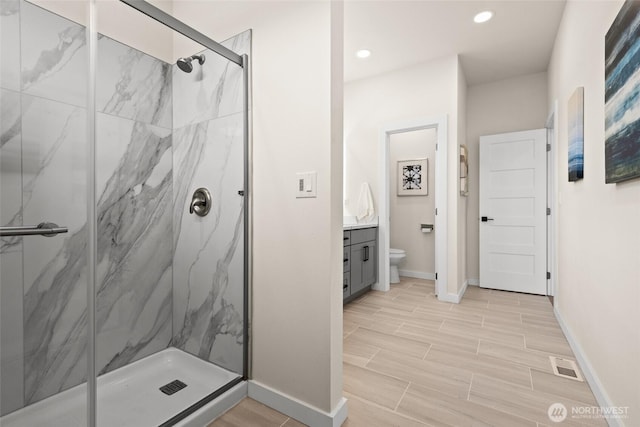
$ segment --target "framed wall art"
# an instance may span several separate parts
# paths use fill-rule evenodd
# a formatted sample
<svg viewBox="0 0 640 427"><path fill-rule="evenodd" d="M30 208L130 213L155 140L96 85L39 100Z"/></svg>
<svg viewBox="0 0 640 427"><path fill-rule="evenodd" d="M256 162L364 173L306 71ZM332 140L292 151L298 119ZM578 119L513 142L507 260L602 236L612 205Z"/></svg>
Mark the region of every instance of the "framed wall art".
<svg viewBox="0 0 640 427"><path fill-rule="evenodd" d="M568 109L568 116L569 120L568 127L568 178L570 182L581 180L584 176L584 87L578 87L569 100Z"/></svg>
<svg viewBox="0 0 640 427"><path fill-rule="evenodd" d="M468 154L468 150L466 145L460 145L460 193L463 197L468 195L468 187L469 183L468 182L469 177Z"/></svg>
<svg viewBox="0 0 640 427"><path fill-rule="evenodd" d="M637 23L640 18L640 2L627 0L616 17L605 37L605 183L616 183L640 177L640 116L638 108L638 98L640 94L640 28Z"/></svg>
<svg viewBox="0 0 640 427"><path fill-rule="evenodd" d="M397 196L421 196L428 195L428 159L424 158L425 159L405 160L399 160L397 163Z"/></svg>

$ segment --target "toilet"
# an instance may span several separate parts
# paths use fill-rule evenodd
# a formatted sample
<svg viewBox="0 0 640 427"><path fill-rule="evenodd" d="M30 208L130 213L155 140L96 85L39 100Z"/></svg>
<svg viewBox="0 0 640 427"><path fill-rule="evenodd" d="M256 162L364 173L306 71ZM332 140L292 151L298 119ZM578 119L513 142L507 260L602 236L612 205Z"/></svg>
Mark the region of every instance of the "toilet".
<svg viewBox="0 0 640 427"><path fill-rule="evenodd" d="M399 283L400 279L398 269L398 265L403 261L406 256L405 250L391 248L389 252L390 268L390 283Z"/></svg>

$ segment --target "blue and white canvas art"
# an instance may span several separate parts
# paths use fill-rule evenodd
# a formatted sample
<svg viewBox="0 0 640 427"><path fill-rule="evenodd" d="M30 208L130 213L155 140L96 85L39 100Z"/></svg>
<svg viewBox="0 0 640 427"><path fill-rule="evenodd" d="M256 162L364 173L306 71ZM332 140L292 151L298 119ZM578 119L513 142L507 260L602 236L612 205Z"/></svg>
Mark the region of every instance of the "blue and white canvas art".
<svg viewBox="0 0 640 427"><path fill-rule="evenodd" d="M568 175L569 181L577 181L582 179L584 175L584 87L578 87L569 100L568 117L569 115L568 131L569 135L568 156Z"/></svg>
<svg viewBox="0 0 640 427"><path fill-rule="evenodd" d="M640 2L627 0L622 7L606 35L605 44L605 175L606 183L615 183L640 177L640 104L638 100L640 96Z"/></svg>

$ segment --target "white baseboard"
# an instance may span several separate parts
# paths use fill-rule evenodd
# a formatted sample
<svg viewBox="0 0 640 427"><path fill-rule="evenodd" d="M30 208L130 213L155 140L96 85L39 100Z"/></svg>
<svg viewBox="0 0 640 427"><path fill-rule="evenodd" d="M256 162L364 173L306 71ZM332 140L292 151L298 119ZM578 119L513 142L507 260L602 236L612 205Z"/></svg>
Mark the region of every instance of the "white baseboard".
<svg viewBox="0 0 640 427"><path fill-rule="evenodd" d="M175 425L177 427L193 427L206 426L214 420L219 417L239 403L243 399L248 395L248 388L247 381L243 381L221 395L192 414Z"/></svg>
<svg viewBox="0 0 640 427"><path fill-rule="evenodd" d="M300 422L312 427L340 427L346 419L348 414L348 409L346 404L347 400L343 397L334 410L330 413L325 412L317 408L313 407L290 396L281 393L269 387L250 379L249 384L248 393L249 397L266 405Z"/></svg>
<svg viewBox="0 0 640 427"><path fill-rule="evenodd" d="M461 301L468 286L468 280L465 280L462 287L457 294L452 294L450 293L442 295L438 295L438 300L446 302L454 303L458 304Z"/></svg>
<svg viewBox="0 0 640 427"><path fill-rule="evenodd" d="M479 279L475 278L471 278L469 279L468 280L468 285L471 286L479 286Z"/></svg>
<svg viewBox="0 0 640 427"><path fill-rule="evenodd" d="M597 374L579 343L575 339L573 333L564 320L556 306L554 309L555 316L576 357L578 363L600 407L611 407L616 406L611 400ZM611 427L625 427L623 420L614 418L607 418L608 425Z"/></svg>
<svg viewBox="0 0 640 427"><path fill-rule="evenodd" d="M435 280L435 273L422 272L406 270L399 270L399 275L402 276L406 277L423 279L430 280Z"/></svg>

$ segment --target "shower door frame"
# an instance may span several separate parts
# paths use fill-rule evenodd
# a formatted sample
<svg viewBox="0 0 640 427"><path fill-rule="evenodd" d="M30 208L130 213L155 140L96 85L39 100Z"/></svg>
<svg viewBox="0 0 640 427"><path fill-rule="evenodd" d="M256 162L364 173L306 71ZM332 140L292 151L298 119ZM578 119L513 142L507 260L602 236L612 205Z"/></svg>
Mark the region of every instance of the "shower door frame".
<svg viewBox="0 0 640 427"><path fill-rule="evenodd" d="M243 262L243 353L242 374L238 377L208 395L163 423L160 427L169 427L189 416L238 384L248 379L250 367L249 361L250 349L249 333L250 311L250 220L250 147L250 63L248 54L239 55L217 42L144 0L120 0L120 1L229 60L243 69L243 168L243 189L241 193L243 197L243 231L244 235ZM87 159L88 229L89 233L88 256L89 272L88 270L87 315L89 334L87 357L88 369L87 384L88 388L87 399L87 424L92 427L97 426L97 374L95 364L96 351L95 306L97 250L96 178L95 119L96 70L97 58L97 15L96 0L89 0L87 11L87 44L89 48L87 64L89 73L87 103L88 112L87 117L87 134L88 148Z"/></svg>

